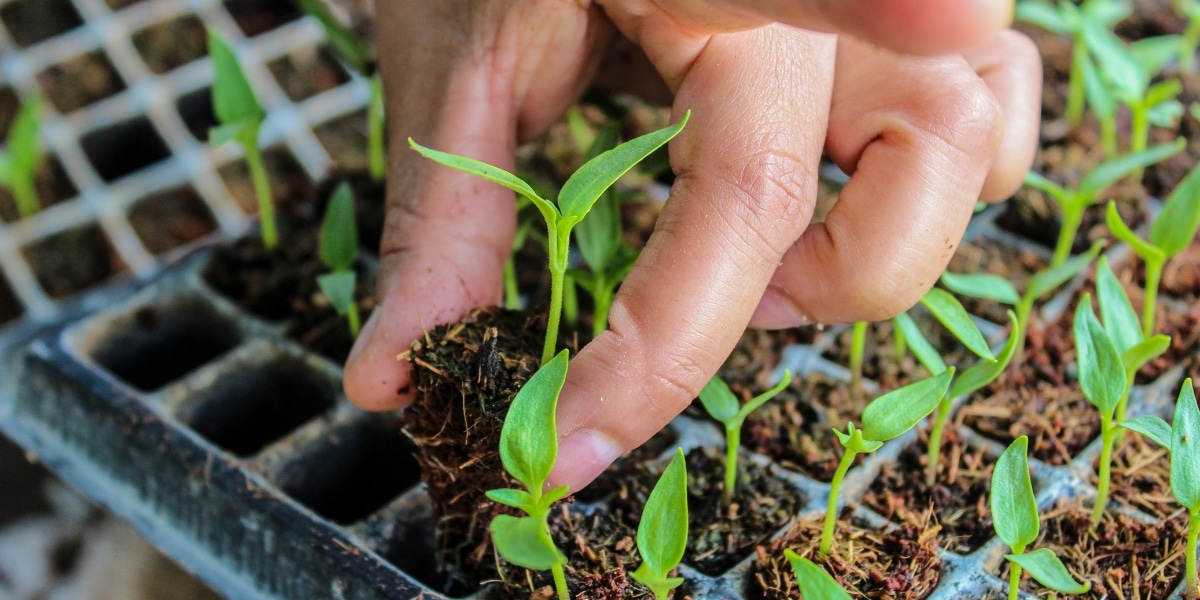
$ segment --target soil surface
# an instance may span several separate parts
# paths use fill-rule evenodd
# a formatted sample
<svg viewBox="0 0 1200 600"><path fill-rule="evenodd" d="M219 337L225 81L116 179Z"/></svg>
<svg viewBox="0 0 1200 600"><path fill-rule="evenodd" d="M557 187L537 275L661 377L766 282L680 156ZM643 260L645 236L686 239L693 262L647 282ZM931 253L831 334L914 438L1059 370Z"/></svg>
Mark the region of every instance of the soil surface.
<svg viewBox="0 0 1200 600"><path fill-rule="evenodd" d="M1114 504L1138 510L1152 516L1163 518L1175 513L1180 507L1170 492L1170 464L1168 451L1137 433L1127 432L1124 438L1115 448L1111 465L1110 506ZM1093 486L1097 486L1098 459L1093 461L1088 482Z"/></svg>

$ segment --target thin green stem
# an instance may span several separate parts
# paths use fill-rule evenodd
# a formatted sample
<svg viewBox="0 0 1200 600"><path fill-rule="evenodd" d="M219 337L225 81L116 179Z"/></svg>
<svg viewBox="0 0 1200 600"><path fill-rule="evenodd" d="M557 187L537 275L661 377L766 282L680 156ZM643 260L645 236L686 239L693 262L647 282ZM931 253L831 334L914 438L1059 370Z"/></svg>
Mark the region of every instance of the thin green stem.
<svg viewBox="0 0 1200 600"><path fill-rule="evenodd" d="M1099 469L1097 491L1097 495L1092 514L1092 531L1096 530L1103 516L1108 500L1108 496L1111 477L1111 466L1112 454L1115 438L1115 429L1111 415L1101 414L1102 451L1099 461Z"/></svg>
<svg viewBox="0 0 1200 600"><path fill-rule="evenodd" d="M1008 596L1009 600L1017 600L1019 595L1019 586L1022 572L1021 567L1014 562L1010 561L1009 594Z"/></svg>
<svg viewBox="0 0 1200 600"><path fill-rule="evenodd" d="M1146 280L1144 296L1144 303L1142 320L1144 336L1148 338L1154 335L1156 330L1156 310L1158 290L1165 261L1166 260L1155 257L1145 259L1146 275Z"/></svg>
<svg viewBox="0 0 1200 600"><path fill-rule="evenodd" d="M1010 362L1010 368L1016 370L1023 359L1023 354L1025 347L1027 334L1033 306L1034 298L1027 293L1018 304L1016 308L1017 321L1014 325L1015 330L1012 334L1018 336L1016 345L1013 357Z"/></svg>
<svg viewBox="0 0 1200 600"><path fill-rule="evenodd" d="M607 278L602 275L598 277L594 300L593 323L593 338L597 337L607 329L608 317L614 296L614 290L608 283Z"/></svg>
<svg viewBox="0 0 1200 600"><path fill-rule="evenodd" d="M1200 600L1200 583L1197 572L1197 543L1200 538L1200 513L1192 509L1189 513L1188 544L1186 549L1187 591L1189 600Z"/></svg>
<svg viewBox="0 0 1200 600"><path fill-rule="evenodd" d="M831 551L837 514L838 498L842 481L858 453L847 448L839 464L832 480L819 550L821 555L829 555Z"/></svg>
<svg viewBox="0 0 1200 600"><path fill-rule="evenodd" d="M1125 389L1116 409L1113 422L1118 425L1126 420L1128 400L1137 372L1134 370L1129 370L1126 375ZM1124 441L1126 431L1124 428L1117 426L1115 436L1115 444L1118 445Z"/></svg>
<svg viewBox="0 0 1200 600"><path fill-rule="evenodd" d="M1062 205L1062 224L1050 267L1056 267L1062 264L1070 257L1070 253L1074 244L1075 238L1082 221L1084 208L1090 203L1090 199L1072 198Z"/></svg>
<svg viewBox="0 0 1200 600"><path fill-rule="evenodd" d="M941 400L938 406L930 436L927 454L926 485L933 486L936 481L938 465L940 458L941 445L944 429L950 413L953 399L948 395Z"/></svg>
<svg viewBox="0 0 1200 600"><path fill-rule="evenodd" d="M1179 60L1180 72L1190 72L1195 64L1195 56L1197 48L1200 44L1200 16L1192 16L1189 20L1184 33Z"/></svg>
<svg viewBox="0 0 1200 600"><path fill-rule="evenodd" d="M1119 151L1117 139L1115 115L1109 115L1108 117L1099 119L1100 123L1102 148L1106 156L1110 158L1114 158L1119 155Z"/></svg>
<svg viewBox="0 0 1200 600"><path fill-rule="evenodd" d="M516 276L515 259L511 254L503 266L504 302L505 308L512 310L520 310L520 295Z"/></svg>
<svg viewBox="0 0 1200 600"><path fill-rule="evenodd" d="M378 75L370 79L370 97L368 107L368 152L369 172L372 180L378 182L384 179L386 168L385 154L384 115L384 104L382 84L380 79Z"/></svg>
<svg viewBox="0 0 1200 600"><path fill-rule="evenodd" d="M1083 75L1082 62L1088 60L1088 49L1081 36L1076 37L1073 48L1072 65L1069 75L1067 104L1065 110L1066 119L1071 126L1077 126L1081 121L1085 107L1085 88Z"/></svg>
<svg viewBox="0 0 1200 600"><path fill-rule="evenodd" d="M1149 121L1148 108L1143 104L1139 103L1130 107L1131 111L1131 129L1130 152L1134 154L1145 151L1149 133ZM1130 174L1130 181L1135 184L1141 183L1144 172L1144 167L1139 167Z"/></svg>
<svg viewBox="0 0 1200 600"><path fill-rule="evenodd" d="M14 199L21 218L29 218L40 210L40 206L37 195L32 173L19 173L12 179L12 190Z"/></svg>
<svg viewBox="0 0 1200 600"><path fill-rule="evenodd" d="M563 291L565 276L565 264L555 264L561 262L552 258L550 262L551 286L551 296L547 322L546 336L542 358L543 365L550 361L554 355L562 313ZM551 248L554 247L553 239L555 235L551 234Z"/></svg>
<svg viewBox="0 0 1200 600"><path fill-rule="evenodd" d="M277 246L278 240L273 201L268 176L260 153L256 147L251 145L244 145L247 164L252 180L258 203L260 224L264 247L271 251Z"/></svg>
<svg viewBox="0 0 1200 600"><path fill-rule="evenodd" d="M568 274L564 280L563 291L563 309L564 319L568 327L575 329L579 320L579 307L576 282L573 276Z"/></svg>
<svg viewBox="0 0 1200 600"><path fill-rule="evenodd" d="M551 568L559 600L570 600L568 587L566 581L564 570L562 564L554 564Z"/></svg>
<svg viewBox="0 0 1200 600"><path fill-rule="evenodd" d="M725 466L725 475L724 502L726 506L732 503L736 486L737 477L738 459L738 449L740 445L740 434L741 422L726 424L726 436L727 442Z"/></svg>
<svg viewBox="0 0 1200 600"><path fill-rule="evenodd" d="M899 327L893 327L893 346L894 356L896 360L902 359L907 350L907 342L903 332Z"/></svg>
<svg viewBox="0 0 1200 600"><path fill-rule="evenodd" d="M358 308L357 302L352 299L347 314L351 335L352 338L357 338L361 330L360 314Z"/></svg>
<svg viewBox="0 0 1200 600"><path fill-rule="evenodd" d="M862 371L866 336L868 323L864 321L854 323L852 331L852 336L849 360L849 366L851 373L853 390L858 390L862 383Z"/></svg>

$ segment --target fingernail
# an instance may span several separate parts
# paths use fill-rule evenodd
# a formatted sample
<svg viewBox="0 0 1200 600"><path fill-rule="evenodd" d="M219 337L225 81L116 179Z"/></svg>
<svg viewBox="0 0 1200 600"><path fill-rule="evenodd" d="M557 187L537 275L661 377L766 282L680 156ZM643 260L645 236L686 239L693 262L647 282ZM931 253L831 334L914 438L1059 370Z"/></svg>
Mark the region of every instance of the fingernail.
<svg viewBox="0 0 1200 600"><path fill-rule="evenodd" d="M590 429L576 429L560 440L558 458L550 477L551 487L569 485L572 493L579 491L594 479L624 453L621 446L604 434Z"/></svg>
<svg viewBox="0 0 1200 600"><path fill-rule="evenodd" d="M801 311L784 293L772 286L766 290L750 322L756 327L768 329L780 329L808 325L812 323L811 317Z"/></svg>

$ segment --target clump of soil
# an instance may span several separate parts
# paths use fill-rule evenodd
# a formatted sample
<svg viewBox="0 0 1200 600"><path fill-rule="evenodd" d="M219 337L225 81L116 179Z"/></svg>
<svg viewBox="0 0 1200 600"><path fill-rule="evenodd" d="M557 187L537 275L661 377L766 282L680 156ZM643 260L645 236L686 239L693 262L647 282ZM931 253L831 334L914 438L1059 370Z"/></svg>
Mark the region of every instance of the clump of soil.
<svg viewBox="0 0 1200 600"><path fill-rule="evenodd" d="M415 342L403 358L413 363L413 384L416 390L416 402L404 412L404 430L417 447L417 459L436 514L438 562L444 567L448 590L472 590L482 581L495 579L497 575L488 527L493 517L505 509L485 498L487 490L519 486L505 472L498 453L500 435L507 409L514 395L538 367L545 324L516 312L493 309L474 313L458 324L437 327Z"/></svg>
<svg viewBox="0 0 1200 600"><path fill-rule="evenodd" d="M751 566L745 597L749 600L801 599L793 572L782 551L790 549L822 566L848 591L857 597L893 600L915 600L927 597L937 585L941 574L941 563L938 553L938 528L926 512L926 517L920 524L904 524L881 532L864 528L846 519L838 519L833 551L829 557L820 557L816 551L820 541L824 517L797 521L784 535L768 544L757 548L758 558Z"/></svg>
<svg viewBox="0 0 1200 600"><path fill-rule="evenodd" d="M990 480L994 461L983 450L967 446L956 428L949 425L944 434L936 481L933 486L927 486L923 475L927 466L928 431L922 428L918 442L907 447L900 454L897 463L886 463L862 500L864 504L893 521L918 526L932 517L940 528L938 535L944 548L960 554L967 554L979 548L993 536L993 530L989 507Z"/></svg>

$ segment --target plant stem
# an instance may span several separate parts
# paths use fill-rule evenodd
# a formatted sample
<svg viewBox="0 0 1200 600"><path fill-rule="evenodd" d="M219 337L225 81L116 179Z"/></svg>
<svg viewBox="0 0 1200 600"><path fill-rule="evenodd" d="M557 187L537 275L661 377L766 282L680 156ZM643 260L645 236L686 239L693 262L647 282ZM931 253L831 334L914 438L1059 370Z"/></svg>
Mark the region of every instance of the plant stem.
<svg viewBox="0 0 1200 600"><path fill-rule="evenodd" d="M1034 298L1027 293L1021 300L1016 307L1016 311L1017 319L1014 325L1015 330L1012 334L1018 336L1016 345L1013 357L1010 361L1009 368L1016 370L1023 359L1023 353L1034 301Z"/></svg>
<svg viewBox="0 0 1200 600"><path fill-rule="evenodd" d="M1145 258L1146 276L1146 281L1144 294L1143 321L1143 333L1145 337L1153 336L1156 329L1156 309L1158 290L1165 261L1156 257Z"/></svg>
<svg viewBox="0 0 1200 600"><path fill-rule="evenodd" d="M574 328L577 326L579 318L579 306L577 292L577 286L574 277L568 274L564 280L563 291L563 309L564 319L569 328Z"/></svg>
<svg viewBox="0 0 1200 600"><path fill-rule="evenodd" d="M1117 406L1114 417L1113 422L1118 425L1126 420L1128 399L1136 376L1136 371L1130 370L1126 375L1126 379L1125 390ZM1117 426L1115 436L1115 444L1123 443L1126 432L1124 428Z"/></svg>
<svg viewBox="0 0 1200 600"><path fill-rule="evenodd" d="M37 196L32 173L27 174L19 173L12 179L12 190L14 199L21 218L29 218L41 209Z"/></svg>
<svg viewBox="0 0 1200 600"><path fill-rule="evenodd" d="M1131 111L1131 128L1130 153L1136 153L1145 151L1147 143L1149 130L1148 108L1142 104L1138 103L1130 107ZM1130 182L1137 184L1141 182L1144 172L1144 167L1140 167L1131 173Z"/></svg>
<svg viewBox="0 0 1200 600"><path fill-rule="evenodd" d="M903 358L907 350L907 342L903 332L899 327L893 327L893 336L894 344L893 346L894 356L897 361Z"/></svg>
<svg viewBox="0 0 1200 600"><path fill-rule="evenodd" d="M554 564L551 568L559 600L570 600L568 587L566 582L564 570L562 564Z"/></svg>
<svg viewBox="0 0 1200 600"><path fill-rule="evenodd" d="M733 422L726 424L726 436L727 444L725 466L724 502L727 507L732 503L737 481L737 469L738 449L740 445L740 435L741 421Z"/></svg>
<svg viewBox="0 0 1200 600"><path fill-rule="evenodd" d="M1103 118L1099 119L1100 123L1102 148L1107 157L1115 157L1119 155L1119 150L1117 141L1115 115L1108 118Z"/></svg>
<svg viewBox="0 0 1200 600"><path fill-rule="evenodd" d="M1084 208L1090 203L1090 199L1072 198L1062 205L1062 222L1052 261L1050 267L1056 267L1062 264L1069 258L1077 233L1082 221Z"/></svg>
<svg viewBox="0 0 1200 600"><path fill-rule="evenodd" d="M567 254L565 246L560 253L557 226L549 223L548 230L549 267L551 278L551 296L548 314L546 335L541 364L545 364L553 358L557 340L562 311L563 295L566 273Z"/></svg>
<svg viewBox="0 0 1200 600"><path fill-rule="evenodd" d="M1111 478L1111 467L1112 453L1115 439L1112 415L1101 414L1102 452L1099 461L1099 469L1097 491L1097 495L1092 514L1092 531L1096 530L1102 518L1108 499L1108 495Z"/></svg>
<svg viewBox="0 0 1200 600"><path fill-rule="evenodd" d="M360 314L358 309L357 302L352 299L351 303L348 309L347 315L352 339L353 338L357 338L361 330Z"/></svg>
<svg viewBox="0 0 1200 600"><path fill-rule="evenodd" d="M382 84L380 78L376 75L370 79L370 97L368 105L368 150L369 172L372 180L378 182L384 179L386 168L384 138L384 104Z"/></svg>
<svg viewBox="0 0 1200 600"><path fill-rule="evenodd" d="M1019 588L1022 571L1020 566L1016 562L1009 561L1010 570L1009 585L1009 600L1018 600ZM1018 555L1024 553L1024 546L1017 548L1011 548L1011 554Z"/></svg>
<svg viewBox="0 0 1200 600"><path fill-rule="evenodd" d="M256 146L244 145L247 164L252 180L258 203L260 224L264 247L269 250L273 250L277 246L278 240L273 203L269 181L261 155Z"/></svg>
<svg viewBox="0 0 1200 600"><path fill-rule="evenodd" d="M926 486L933 486L936 481L938 464L940 459L941 443L946 423L951 410L952 398L947 394L938 405L933 426L931 431L927 453Z"/></svg>
<svg viewBox="0 0 1200 600"><path fill-rule="evenodd" d="M839 491L843 479L857 455L856 451L847 448L832 479L824 525L819 551L823 555L829 555L832 548L833 537L836 521Z"/></svg>
<svg viewBox="0 0 1200 600"><path fill-rule="evenodd" d="M868 323L864 321L854 323L852 331L852 336L849 360L849 366L851 373L852 383L852 390L855 394L862 384L862 373L863 361L865 350L865 342Z"/></svg>
<svg viewBox="0 0 1200 600"><path fill-rule="evenodd" d="M515 268L515 259L511 254L503 266L504 298L504 307L510 310L520 310L520 298Z"/></svg>
<svg viewBox="0 0 1200 600"><path fill-rule="evenodd" d="M1186 550L1187 588L1188 600L1198 600L1200 596L1200 580L1198 582L1196 549L1198 540L1200 536L1200 514L1194 510L1189 510L1188 544Z"/></svg>
<svg viewBox="0 0 1200 600"><path fill-rule="evenodd" d="M1200 43L1200 16L1190 18L1184 32L1181 53L1179 59L1180 72L1190 72L1195 62L1195 55L1197 47Z"/></svg>
<svg viewBox="0 0 1200 600"><path fill-rule="evenodd" d="M1082 63L1088 59L1088 50L1081 35L1076 35L1072 51L1072 67L1069 74L1067 103L1065 110L1066 119L1071 126L1077 126L1081 121L1085 106L1085 90Z"/></svg>
<svg viewBox="0 0 1200 600"><path fill-rule="evenodd" d="M605 276L599 275L594 296L593 327L593 338L597 337L607 329L608 317L614 297L614 292L613 287L609 285Z"/></svg>

